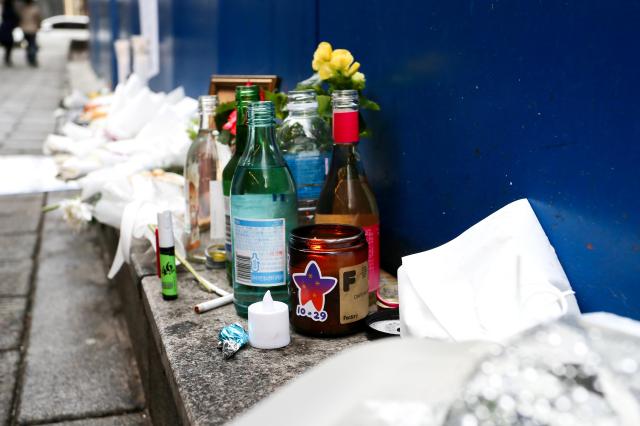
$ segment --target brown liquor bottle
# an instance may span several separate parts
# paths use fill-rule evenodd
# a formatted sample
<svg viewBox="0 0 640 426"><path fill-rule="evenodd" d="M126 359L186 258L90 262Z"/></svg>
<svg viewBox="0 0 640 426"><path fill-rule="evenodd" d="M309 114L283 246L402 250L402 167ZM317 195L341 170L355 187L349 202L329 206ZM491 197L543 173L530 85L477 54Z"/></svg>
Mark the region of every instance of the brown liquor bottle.
<svg viewBox="0 0 640 426"><path fill-rule="evenodd" d="M320 196L317 207L315 221L319 224L323 223L344 224L357 226L363 229L369 247L368 262L369 297L370 303L375 302L375 293L379 286L379 216L377 204L374 195L369 186L357 148L359 140L358 106L358 92L354 90L337 90L332 93L333 115L333 131L334 145L330 170Z"/></svg>

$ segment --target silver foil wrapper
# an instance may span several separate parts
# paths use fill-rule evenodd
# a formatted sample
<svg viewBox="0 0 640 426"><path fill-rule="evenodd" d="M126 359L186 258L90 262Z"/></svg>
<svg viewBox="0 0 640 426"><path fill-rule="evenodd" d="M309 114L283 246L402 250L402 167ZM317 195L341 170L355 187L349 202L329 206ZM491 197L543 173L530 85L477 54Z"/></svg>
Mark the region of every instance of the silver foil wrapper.
<svg viewBox="0 0 640 426"><path fill-rule="evenodd" d="M248 343L249 337L243 327L238 323L233 323L233 324L223 327L218 334L218 349L222 351L223 358L228 359L235 355L240 349Z"/></svg>

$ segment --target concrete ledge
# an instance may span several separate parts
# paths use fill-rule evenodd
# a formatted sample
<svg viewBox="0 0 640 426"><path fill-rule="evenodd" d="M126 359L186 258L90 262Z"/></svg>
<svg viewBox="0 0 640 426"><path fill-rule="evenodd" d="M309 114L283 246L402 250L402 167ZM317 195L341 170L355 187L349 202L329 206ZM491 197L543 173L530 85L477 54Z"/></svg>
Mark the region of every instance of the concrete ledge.
<svg viewBox="0 0 640 426"><path fill-rule="evenodd" d="M141 281L145 275L145 269L136 269L131 265L125 265L116 276L114 280L121 299L123 312L125 317L146 399L147 409L154 425L173 425L180 424L175 401L161 359L144 307L142 292ZM118 236L117 231L107 226L101 226L102 241L105 248L105 253L112 254L117 246ZM132 247L133 264L149 264L149 261L145 261L146 243L140 242ZM107 259L109 265L112 258ZM154 268L151 273L156 273Z"/></svg>
<svg viewBox="0 0 640 426"><path fill-rule="evenodd" d="M155 424L220 424L230 420L284 384L328 357L350 346L367 342L366 334L361 333L343 338L326 339L310 338L293 333L290 346L276 350L260 350L246 346L230 360L224 360L217 348L217 334L222 327L238 321L246 328L246 321L236 315L233 304L199 315L192 310L194 305L217 296L202 291L189 272L179 272L179 299L165 302L160 295L160 280L156 277L153 257L142 253L145 247L137 245L129 271L121 271L116 280L123 300L125 312L145 391L150 414ZM224 271L209 271L200 265L199 269L213 283L229 290ZM111 235L113 248L115 233L105 229L105 235ZM383 274L383 279L396 280L388 274Z"/></svg>

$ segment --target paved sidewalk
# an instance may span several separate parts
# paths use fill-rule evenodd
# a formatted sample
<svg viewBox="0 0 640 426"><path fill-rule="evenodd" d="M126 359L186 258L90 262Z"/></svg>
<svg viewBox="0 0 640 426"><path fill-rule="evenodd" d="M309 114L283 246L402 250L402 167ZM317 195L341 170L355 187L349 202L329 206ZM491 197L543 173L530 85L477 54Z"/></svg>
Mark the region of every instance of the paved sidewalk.
<svg viewBox="0 0 640 426"><path fill-rule="evenodd" d="M65 83L67 42L61 39L40 37L41 50L39 54L40 68L34 68L27 67L23 49L17 49L13 51L14 67L8 68L0 63L0 155L18 155L23 154L42 155L42 141L54 128L53 112L59 104L64 93Z"/></svg>
<svg viewBox="0 0 640 426"><path fill-rule="evenodd" d="M75 235L63 221L60 212L42 214L42 206L74 194L51 193L0 197L0 246L4 248L0 263L0 359L0 424L52 424L109 426L147 424L142 390L117 292L107 280L103 253L95 229ZM66 65L66 44L61 40L42 40L39 69L26 68L22 50L14 52L15 68L7 69L0 65L0 155L40 155L43 140L54 128L53 113L65 91Z"/></svg>

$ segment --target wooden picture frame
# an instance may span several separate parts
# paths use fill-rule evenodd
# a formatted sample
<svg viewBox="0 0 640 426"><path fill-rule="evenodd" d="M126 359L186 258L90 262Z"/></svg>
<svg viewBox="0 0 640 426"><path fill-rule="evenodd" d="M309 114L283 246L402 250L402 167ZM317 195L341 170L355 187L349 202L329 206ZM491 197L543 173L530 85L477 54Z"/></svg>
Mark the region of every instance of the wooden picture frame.
<svg viewBox="0 0 640 426"><path fill-rule="evenodd" d="M259 86L263 89L273 92L278 87L279 79L276 75L212 75L210 79L209 94L218 96L218 102L223 103L233 101L235 100L235 90L236 86L243 85L249 82Z"/></svg>

